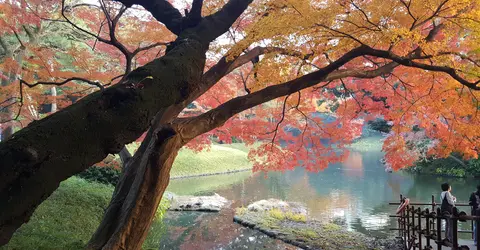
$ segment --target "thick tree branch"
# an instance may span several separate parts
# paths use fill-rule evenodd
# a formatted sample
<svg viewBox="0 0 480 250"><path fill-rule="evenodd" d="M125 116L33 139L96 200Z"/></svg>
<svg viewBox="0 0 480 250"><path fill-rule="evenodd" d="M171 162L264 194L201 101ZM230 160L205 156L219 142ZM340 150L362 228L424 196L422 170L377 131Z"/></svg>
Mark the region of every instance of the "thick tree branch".
<svg viewBox="0 0 480 250"><path fill-rule="evenodd" d="M179 35L182 31L182 24L183 18L181 14L169 1L165 0L115 0L120 2L126 6L126 7L130 7L135 4L140 5L152 14L154 18L155 18L160 22L164 24L170 31L177 35Z"/></svg>
<svg viewBox="0 0 480 250"><path fill-rule="evenodd" d="M250 62L258 56L270 53L276 53L301 58L299 59L305 60L312 56L308 54L306 55L300 52L277 47L256 47L244 54L239 56L232 60L228 60L228 54L220 59L217 64L212 67L204 74L203 78L206 85L214 84L219 80L226 75L230 73L235 69L245 64Z"/></svg>
<svg viewBox="0 0 480 250"><path fill-rule="evenodd" d="M366 54L372 55L371 49L363 46L349 52L336 61L334 61L329 65L317 71L284 83L267 87L259 91L232 99L214 109L195 117L177 119L176 122L181 123L183 128L180 133L183 141L187 142L199 135L221 126L230 118L235 115L250 108L280 97L289 95L322 82L327 82L320 87L324 87L332 81L348 77L361 78L373 78L390 73L402 63L392 62L374 70L367 71L363 69L336 70L342 65L356 57Z"/></svg>
<svg viewBox="0 0 480 250"><path fill-rule="evenodd" d="M203 5L203 0L193 0L192 6L190 11L189 13L189 17L190 19L199 20L201 19L201 13Z"/></svg>
<svg viewBox="0 0 480 250"><path fill-rule="evenodd" d="M196 31L197 34L202 34L201 40L205 43L209 43L223 34L228 31L228 30L241 14L246 10L249 5L253 0L229 0L220 10L213 14L204 18L200 23Z"/></svg>
<svg viewBox="0 0 480 250"><path fill-rule="evenodd" d="M265 102L267 102L276 98L294 93L306 88L313 86L322 81L326 80L328 75L351 60L364 54L366 48L364 46L353 49L335 61L319 70L290 81L280 84L267 87L259 91L243 96L232 99L216 108L196 117L180 120L180 122L187 124L195 124L195 126L186 126L186 128L181 131L182 140L188 141L203 133L207 132L212 129L220 126L231 117L236 114ZM198 125L200 123L203 125Z"/></svg>

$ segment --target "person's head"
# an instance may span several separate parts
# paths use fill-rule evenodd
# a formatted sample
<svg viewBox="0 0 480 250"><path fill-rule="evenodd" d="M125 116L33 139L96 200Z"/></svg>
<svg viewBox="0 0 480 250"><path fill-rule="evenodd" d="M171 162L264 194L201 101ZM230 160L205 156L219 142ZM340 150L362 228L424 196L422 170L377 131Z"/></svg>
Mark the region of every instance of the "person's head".
<svg viewBox="0 0 480 250"><path fill-rule="evenodd" d="M450 184L446 183L444 183L441 185L442 191L450 191L451 189L451 188Z"/></svg>

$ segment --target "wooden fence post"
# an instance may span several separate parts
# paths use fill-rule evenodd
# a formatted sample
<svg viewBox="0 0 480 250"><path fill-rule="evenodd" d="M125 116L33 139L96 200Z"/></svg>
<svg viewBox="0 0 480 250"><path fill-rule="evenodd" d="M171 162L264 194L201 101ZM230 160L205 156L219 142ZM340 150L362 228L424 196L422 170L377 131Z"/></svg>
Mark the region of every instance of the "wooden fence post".
<svg viewBox="0 0 480 250"><path fill-rule="evenodd" d="M437 250L441 250L442 248L442 244L441 227L441 221L440 208L437 208L437 215L436 213L437 221L437 240L436 242L437 246Z"/></svg>
<svg viewBox="0 0 480 250"><path fill-rule="evenodd" d="M420 206L417 211L418 211L418 246L419 250L422 250L422 232L423 234L422 229L421 223L422 213Z"/></svg>
<svg viewBox="0 0 480 250"><path fill-rule="evenodd" d="M415 242L416 240L416 235L415 218L415 209L413 205L411 209L412 223L411 221L412 225L412 236L411 243L412 241L411 245L413 245L413 250L416 250Z"/></svg>
<svg viewBox="0 0 480 250"><path fill-rule="evenodd" d="M407 236L406 239L407 239L406 241L407 247L410 241L410 210L409 205L407 205L405 211L406 209L406 228L407 226L406 231Z"/></svg>
<svg viewBox="0 0 480 250"><path fill-rule="evenodd" d="M477 230L476 237L476 242L477 244L476 249L479 250L480 250L480 235ZM478 226L480 226L480 220L478 218L478 216L474 223L476 223L476 228L478 231Z"/></svg>
<svg viewBox="0 0 480 250"><path fill-rule="evenodd" d="M452 224L452 229L451 227L452 233L452 240L453 245L452 249L458 249L458 218L455 216L451 215L450 219Z"/></svg>
<svg viewBox="0 0 480 250"><path fill-rule="evenodd" d="M426 217L426 246L429 247L430 247L430 239L432 235L430 229L430 215L428 207L425 211Z"/></svg>

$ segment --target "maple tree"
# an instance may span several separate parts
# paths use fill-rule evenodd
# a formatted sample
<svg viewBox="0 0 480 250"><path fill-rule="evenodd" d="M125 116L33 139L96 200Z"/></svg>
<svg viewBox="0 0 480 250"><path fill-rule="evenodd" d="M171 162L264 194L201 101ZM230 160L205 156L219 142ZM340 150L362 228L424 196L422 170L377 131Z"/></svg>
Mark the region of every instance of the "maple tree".
<svg viewBox="0 0 480 250"><path fill-rule="evenodd" d="M465 157L478 157L479 137L479 55L480 7L475 0L371 0L367 1L345 0L310 1L294 0L228 0L195 0L186 3L187 10L183 16L168 0L127 0L90 2L72 1L15 1L0 2L1 32L13 42L1 42L4 51L1 66L3 123L10 126L21 118L27 121L37 120L36 106L42 103L66 101L70 92L83 97L71 106L64 102L58 112L31 123L0 145L1 164L0 199L8 201L0 205L0 243L5 244L17 228L29 218L35 207L57 188L59 182L102 160L109 153L123 152L123 174L101 224L87 247L93 249L140 248L169 179L169 171L179 149L185 145L200 150L214 138L229 143L234 138L248 144L263 143L248 154L256 170L285 170L300 166L312 171L318 171L349 156L345 147L359 136L363 123L381 116L394 125L383 146L387 162L397 169L410 165L424 155L446 156L455 150ZM60 49L51 42L43 42L41 33L50 38L58 29L76 32L69 45ZM124 145L139 138L149 127L140 147L131 158L124 150ZM432 142L425 148L416 147L414 141L426 138ZM5 45L17 44L22 53L12 53ZM51 86L62 92L55 97L48 97ZM316 112L319 104L328 116ZM38 33L34 38L30 29Z"/></svg>

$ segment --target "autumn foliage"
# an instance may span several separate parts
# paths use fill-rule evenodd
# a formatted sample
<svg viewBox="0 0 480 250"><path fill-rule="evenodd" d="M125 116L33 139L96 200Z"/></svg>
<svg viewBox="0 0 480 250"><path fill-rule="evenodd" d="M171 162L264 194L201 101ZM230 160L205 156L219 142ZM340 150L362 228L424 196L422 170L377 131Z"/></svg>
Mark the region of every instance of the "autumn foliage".
<svg viewBox="0 0 480 250"><path fill-rule="evenodd" d="M207 57L206 72L226 55L229 61L260 48L267 48L223 78L183 111L180 117L192 117L216 108L232 99L292 80L322 68L361 45L387 52L389 56L364 55L351 60L317 85L262 104L235 115L222 126L194 139L186 146L199 150L205 148L213 140L229 143L235 140L249 144L262 143L250 151L250 159L255 162L255 170L285 170L300 166L312 171L324 169L332 162L342 161L348 154L346 146L360 136L363 124L378 117L382 117L393 124L392 132L385 139L383 148L388 162L396 169L412 165L417 159L428 156L445 157L454 151L462 153L465 158L477 158L480 144L479 91L480 64L479 60L480 6L476 0L321 0L256 0L235 23L228 32L211 44ZM0 75L2 82L0 93L2 128L9 126L23 127L49 113L42 110L42 105L56 103L60 109L93 92L116 84L127 73L164 54L167 44L175 40L175 35L138 5L127 9L116 1L18 1L8 0L0 3L1 60ZM225 3L221 0L204 1L203 15L214 13ZM171 1L179 8L190 8L190 1ZM58 96L51 97L52 85L58 92ZM427 142L421 148L418 142Z"/></svg>

